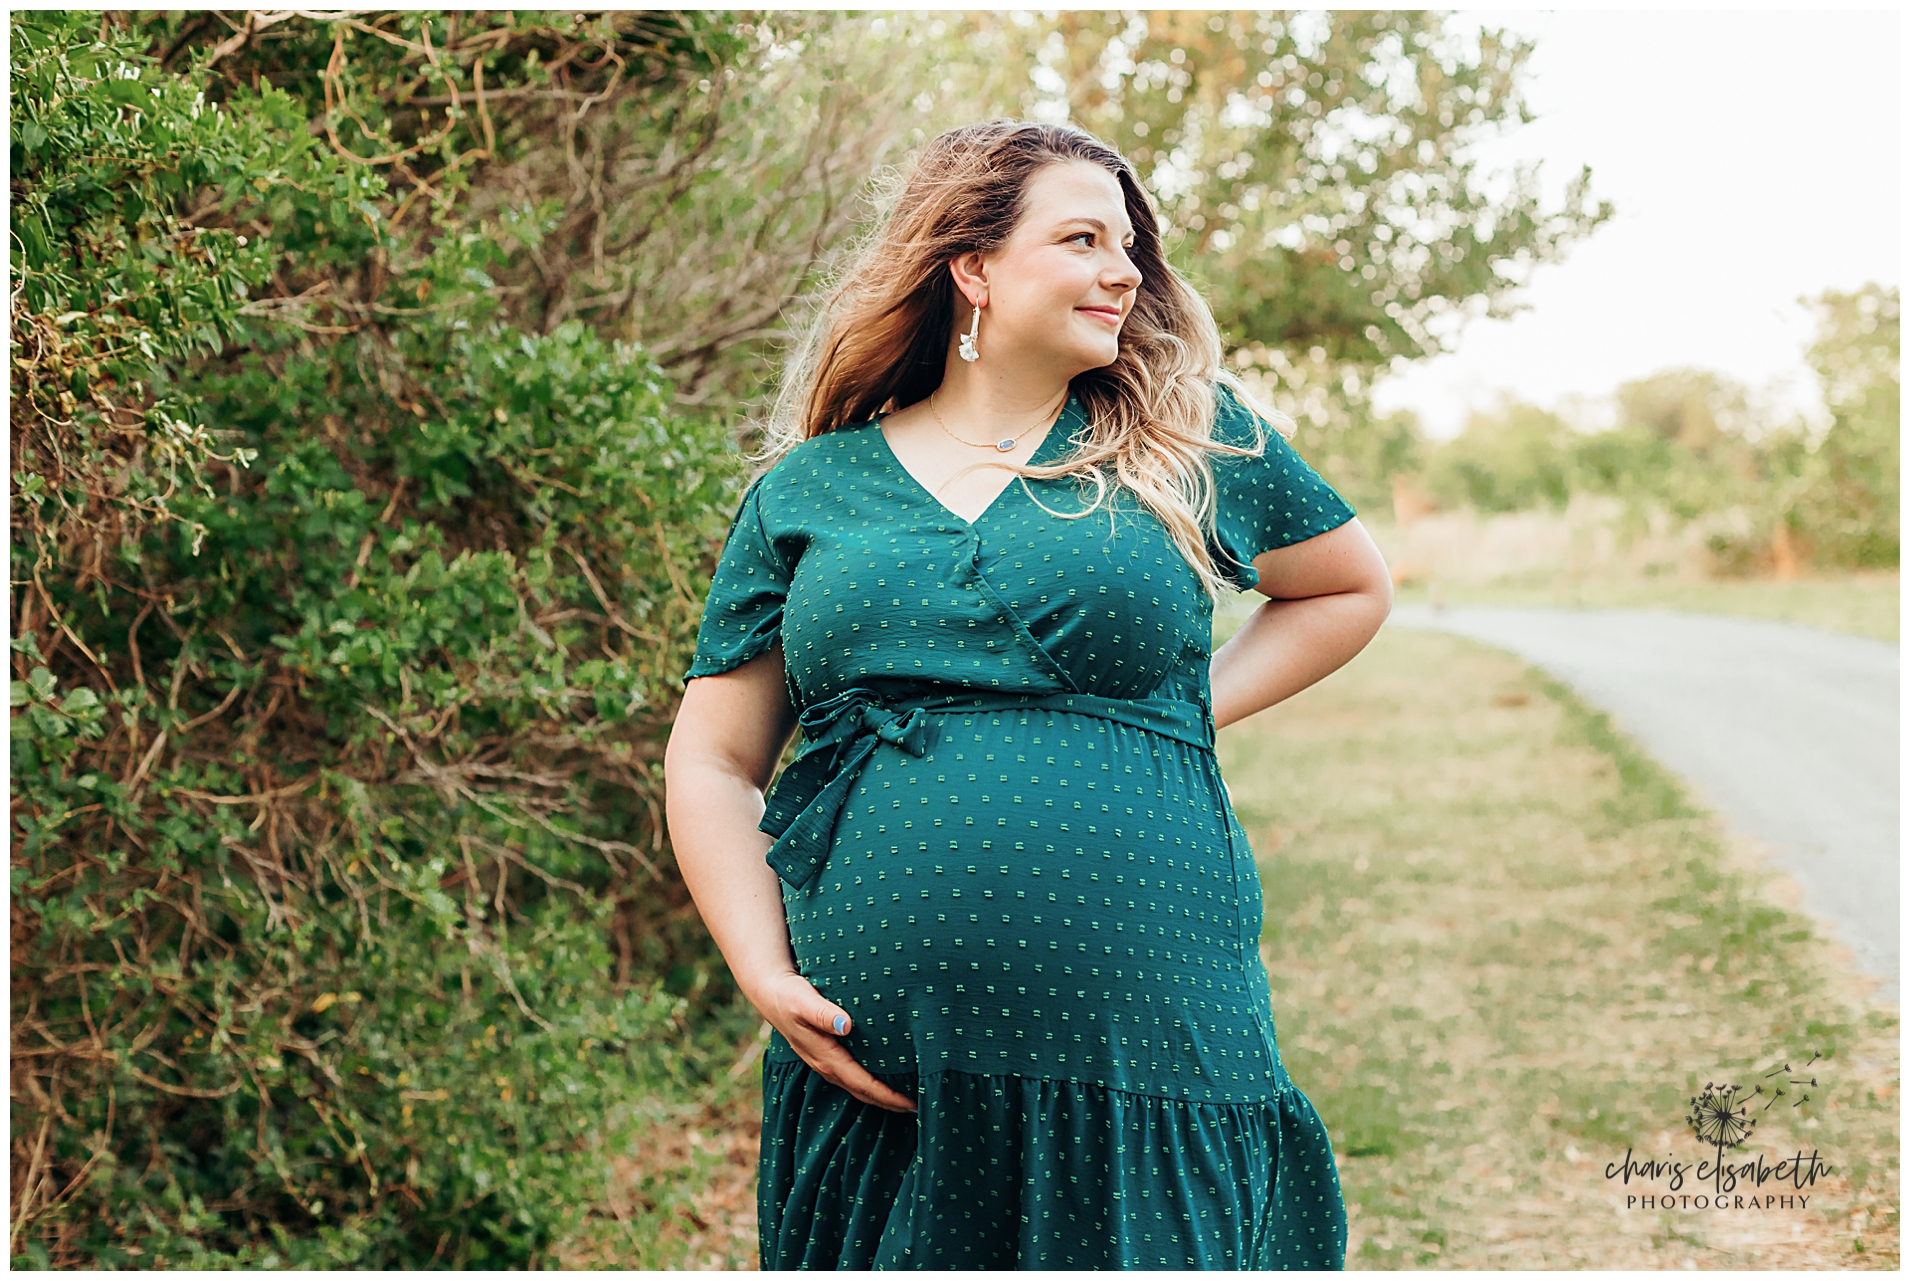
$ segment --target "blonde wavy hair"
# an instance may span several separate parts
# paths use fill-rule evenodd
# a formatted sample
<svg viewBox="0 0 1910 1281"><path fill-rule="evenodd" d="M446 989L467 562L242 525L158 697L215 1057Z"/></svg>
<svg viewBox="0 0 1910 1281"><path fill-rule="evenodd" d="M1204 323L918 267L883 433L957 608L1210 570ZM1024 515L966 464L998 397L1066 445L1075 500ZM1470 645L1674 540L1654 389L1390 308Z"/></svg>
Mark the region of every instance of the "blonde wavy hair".
<svg viewBox="0 0 1910 1281"><path fill-rule="evenodd" d="M789 355L756 461L758 476L804 440L899 410L928 396L943 380L959 295L947 265L960 254L997 251L1023 217L1029 180L1048 164L1083 160L1108 170L1119 182L1136 241L1128 254L1142 277L1112 364L1081 373L1071 383L1089 419L1073 454L1044 467L999 463L1026 480L1073 476L1094 487L1094 502L1079 512L1053 513L1072 520L1093 514L1117 484L1154 514L1213 599L1236 588L1214 561L1216 497L1210 454L1258 455L1268 439L1259 429L1252 447L1237 447L1213 438L1217 386L1224 383L1263 421L1290 438L1293 421L1260 402L1223 363L1223 345L1209 307L1162 255L1159 217L1132 167L1119 152L1077 127L997 119L950 130L928 143L904 179L877 189L878 217L847 255L842 267L809 302L812 311Z"/></svg>

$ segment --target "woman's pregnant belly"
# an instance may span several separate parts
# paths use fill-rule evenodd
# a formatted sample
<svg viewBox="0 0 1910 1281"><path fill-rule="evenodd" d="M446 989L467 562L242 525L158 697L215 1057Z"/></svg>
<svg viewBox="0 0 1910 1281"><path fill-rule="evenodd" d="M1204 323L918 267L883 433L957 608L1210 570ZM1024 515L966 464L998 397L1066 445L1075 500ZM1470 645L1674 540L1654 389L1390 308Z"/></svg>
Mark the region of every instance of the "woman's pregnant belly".
<svg viewBox="0 0 1910 1281"><path fill-rule="evenodd" d="M791 941L801 973L856 1021L844 1044L863 1066L883 1074L945 1070L1062 1078L1198 1101L1253 1102L1284 1087L1258 949L1263 899L1251 852L1231 817L1213 753L1143 730L1078 713L1032 712L937 712L935 742L921 759L883 743L869 760L838 818L827 863L804 891L784 889Z"/></svg>

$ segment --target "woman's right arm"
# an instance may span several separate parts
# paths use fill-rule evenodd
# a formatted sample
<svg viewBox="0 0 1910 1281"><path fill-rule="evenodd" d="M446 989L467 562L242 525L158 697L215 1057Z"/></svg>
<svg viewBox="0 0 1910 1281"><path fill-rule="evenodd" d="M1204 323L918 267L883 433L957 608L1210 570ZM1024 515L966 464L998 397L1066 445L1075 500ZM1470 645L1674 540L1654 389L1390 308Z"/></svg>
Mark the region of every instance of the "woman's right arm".
<svg viewBox="0 0 1910 1281"><path fill-rule="evenodd" d="M668 828L679 868L704 920L744 994L805 1061L828 1080L866 1102L896 1111L914 1111L913 1101L879 1081L852 1058L837 1038L851 1026L847 1012L827 1000L798 972L789 939L778 876L765 860L773 839L757 828L765 810L764 793L797 722L786 691L782 649L778 646L726 672L688 680L667 747L664 761Z"/></svg>

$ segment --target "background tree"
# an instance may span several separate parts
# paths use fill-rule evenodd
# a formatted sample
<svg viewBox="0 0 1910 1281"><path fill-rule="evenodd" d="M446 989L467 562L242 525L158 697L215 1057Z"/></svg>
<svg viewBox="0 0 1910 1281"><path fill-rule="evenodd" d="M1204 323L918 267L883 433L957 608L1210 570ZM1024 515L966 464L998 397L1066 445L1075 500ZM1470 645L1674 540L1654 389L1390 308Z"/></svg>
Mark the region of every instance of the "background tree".
<svg viewBox="0 0 1910 1281"><path fill-rule="evenodd" d="M1242 370L1303 425L1302 445L1357 505L1385 501L1390 474L1410 467L1415 453L1403 417L1376 414L1370 388L1391 362L1421 359L1449 349L1465 316L1508 316L1533 268L1555 260L1612 215L1611 205L1591 198L1589 168L1568 182L1560 208L1542 207L1536 166L1502 175L1504 191L1478 173L1469 149L1480 139L1531 120L1524 99L1524 66L1535 45L1491 28L1462 39L1446 15L1426 12L1171 12L1124 15L1072 12L1037 26L1023 46L1033 64L1025 105L1030 114L1067 116L1114 142L1141 167L1172 228L1172 260L1199 283Z"/></svg>
<svg viewBox="0 0 1910 1281"><path fill-rule="evenodd" d="M1818 333L1807 355L1821 382L1831 424L1795 468L1802 482L1797 499L1782 519L1806 539L1810 551L1820 563L1861 568L1889 568L1900 564L1900 475L1901 427L1900 364L1900 290L1871 284L1853 292L1827 291L1811 301L1819 316Z"/></svg>
<svg viewBox="0 0 1910 1281"><path fill-rule="evenodd" d="M1472 414L1462 434L1431 452L1425 471L1426 487L1433 498L1443 507L1469 506L1481 512L1506 512L1538 508L1564 508L1572 491L1573 430L1563 419L1544 409L1513 400L1493 411Z"/></svg>

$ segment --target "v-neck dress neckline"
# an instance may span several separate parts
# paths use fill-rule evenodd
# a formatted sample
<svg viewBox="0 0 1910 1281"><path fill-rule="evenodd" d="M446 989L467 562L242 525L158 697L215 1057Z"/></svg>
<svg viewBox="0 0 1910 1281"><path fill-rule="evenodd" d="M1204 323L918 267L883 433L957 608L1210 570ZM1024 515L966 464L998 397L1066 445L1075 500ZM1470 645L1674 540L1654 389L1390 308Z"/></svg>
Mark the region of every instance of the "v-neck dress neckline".
<svg viewBox="0 0 1910 1281"><path fill-rule="evenodd" d="M885 461L913 491L915 495L948 519L958 523L964 531L973 532L1007 501L1008 494L1022 486L1028 479L1016 474L994 495L987 506L972 520L963 517L947 506L917 477L904 465L883 432L882 422L888 415L878 415L867 427L875 434L880 451ZM1078 395L1071 390L1066 401L1039 444L1023 465L1042 465L1048 461L1058 436L1071 439L1084 419Z"/></svg>

